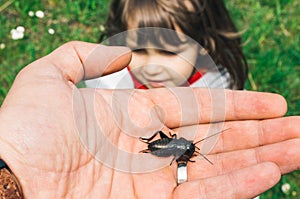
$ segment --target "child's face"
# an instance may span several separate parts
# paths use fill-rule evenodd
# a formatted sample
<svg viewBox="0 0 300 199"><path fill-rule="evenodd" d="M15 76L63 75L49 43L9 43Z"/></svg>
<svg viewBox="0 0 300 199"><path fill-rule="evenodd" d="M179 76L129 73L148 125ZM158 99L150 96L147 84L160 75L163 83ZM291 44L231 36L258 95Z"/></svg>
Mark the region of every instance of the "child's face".
<svg viewBox="0 0 300 199"><path fill-rule="evenodd" d="M131 62L129 66L134 76L143 84L149 88L168 87L182 86L188 79L192 74L194 70L194 66L197 58L198 52L198 45L193 44L189 43L184 43L176 47L165 44L164 48L159 47L159 48L151 44L146 47L139 48L138 46L135 46L134 40L131 40L130 46L134 46L133 51L132 58Z"/></svg>

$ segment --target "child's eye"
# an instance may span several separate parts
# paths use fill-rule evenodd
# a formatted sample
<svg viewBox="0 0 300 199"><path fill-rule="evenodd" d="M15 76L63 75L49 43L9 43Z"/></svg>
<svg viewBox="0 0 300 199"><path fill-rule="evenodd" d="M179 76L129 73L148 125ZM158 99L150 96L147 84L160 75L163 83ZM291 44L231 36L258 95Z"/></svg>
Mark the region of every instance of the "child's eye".
<svg viewBox="0 0 300 199"><path fill-rule="evenodd" d="M163 55L170 56L177 55L177 53L170 51L164 50L160 50L159 53Z"/></svg>
<svg viewBox="0 0 300 199"><path fill-rule="evenodd" d="M136 49L132 51L139 54L145 54L148 52L144 49Z"/></svg>

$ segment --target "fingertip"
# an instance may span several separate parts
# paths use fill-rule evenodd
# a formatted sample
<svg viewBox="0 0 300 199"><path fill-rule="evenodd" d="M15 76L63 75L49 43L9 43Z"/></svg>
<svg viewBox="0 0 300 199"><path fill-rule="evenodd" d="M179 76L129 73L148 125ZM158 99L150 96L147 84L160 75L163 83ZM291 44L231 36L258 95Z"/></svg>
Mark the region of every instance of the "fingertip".
<svg viewBox="0 0 300 199"><path fill-rule="evenodd" d="M286 100L283 96L279 94L274 94L277 96L278 100L277 99L278 106L280 109L279 113L278 111L279 115L280 116L281 116L285 115L288 109L288 105Z"/></svg>
<svg viewBox="0 0 300 199"><path fill-rule="evenodd" d="M235 182L235 184L230 184L234 187L235 191L236 192L232 194L237 198L252 198L262 193L271 188L278 183L281 177L281 173L280 169L278 165L272 162L264 162L257 164L237 171L237 172L232 173L231 178L232 182Z"/></svg>
<svg viewBox="0 0 300 199"><path fill-rule="evenodd" d="M279 94L263 92L247 91L227 91L228 98L227 99L228 103L227 107L230 119L265 119L272 118L281 117L286 114L287 108L287 103L284 97Z"/></svg>
<svg viewBox="0 0 300 199"><path fill-rule="evenodd" d="M281 171L278 165L273 162L264 162L257 165L255 166L260 167L257 169L262 171L259 175L258 177L264 179L270 179L270 187L274 185L280 180L281 176Z"/></svg>
<svg viewBox="0 0 300 199"><path fill-rule="evenodd" d="M285 115L287 111L287 102L285 98L281 95L276 93L261 93L263 94L262 96L263 104L265 104L266 108L268 105L269 109L268 111L270 115L269 117L272 118L281 117Z"/></svg>
<svg viewBox="0 0 300 199"><path fill-rule="evenodd" d="M122 46L107 46L101 45L99 44L89 55L87 58L83 63L84 71L85 69L84 74L85 74L84 79L90 79L99 77L116 72L123 69L124 68L129 65L129 63L131 60L131 51L128 47Z"/></svg>
<svg viewBox="0 0 300 199"><path fill-rule="evenodd" d="M107 69L107 70L103 71L105 72L104 75L110 74L114 72L118 71L128 66L131 60L132 56L132 52L130 48L123 46L113 46L108 48L112 48L112 50L116 50L116 58L112 60Z"/></svg>

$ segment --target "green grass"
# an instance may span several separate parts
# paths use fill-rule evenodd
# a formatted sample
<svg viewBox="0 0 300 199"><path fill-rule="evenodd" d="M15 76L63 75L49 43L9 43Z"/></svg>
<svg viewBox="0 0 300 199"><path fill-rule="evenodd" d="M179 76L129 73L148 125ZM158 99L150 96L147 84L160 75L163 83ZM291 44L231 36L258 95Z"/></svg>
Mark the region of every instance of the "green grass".
<svg viewBox="0 0 300 199"><path fill-rule="evenodd" d="M55 0L32 0L28 1L20 0L0 0L0 48L3 43L6 47L0 50L0 106L18 71L34 60L47 54L65 42L72 40L80 40L92 42L97 42L108 8L108 0L79 0L75 1L67 0L63 1ZM300 115L300 33L300 2L297 0L275 0L271 1L267 0L227 0L226 2L231 14L240 30L246 30L243 36L244 44L243 48L248 60L250 66L249 79L246 86L247 90L253 90L280 93L287 99L289 109L287 115ZM299 198L300 192L300 172L297 171L282 177L281 181L273 188L262 195L261 198ZM25 37L20 40L11 40L10 31L20 25L25 27ZM27 12L41 10L45 13L45 18L29 17ZM286 194L281 191L281 185L288 182L291 186L291 190ZM55 29L55 34L52 35L47 32L49 28Z"/></svg>
<svg viewBox="0 0 300 199"><path fill-rule="evenodd" d="M0 50L0 80L1 84L0 91L0 104L1 104L19 70L32 61L47 54L65 42L73 40L80 40L92 42L97 42L100 32L100 25L104 23L106 14L108 7L108 0L84 0L78 1L64 0L66 1L51 0L47 1L43 0L32 0L28 1L18 0L9 0L11 1L0 0L0 44L5 44L5 48ZM18 26L25 26L25 35L23 39L19 40L12 40L10 31ZM30 17L28 14L29 11L37 11L42 10L45 14L45 18ZM47 32L49 28L55 29L55 34L52 35Z"/></svg>
<svg viewBox="0 0 300 199"><path fill-rule="evenodd" d="M255 90L273 92L282 94L287 99L289 106L288 115L300 115L300 89L298 88L300 84L300 25L300 20L298 19L300 14L300 5L299 1L293 0L256 1L250 0L236 0L228 2L234 17L240 29L247 29L243 36L245 41L244 50L248 59L250 66L249 80L247 86L248 89Z"/></svg>
<svg viewBox="0 0 300 199"><path fill-rule="evenodd" d="M282 94L287 100L289 109L287 115L300 115L300 44L300 2L295 0L277 0L271 1L263 0L259 1L255 0L234 0L232 1L227 1L228 8L230 9L232 16L240 30L247 30L243 35L244 43L244 51L247 57L250 68L249 76L246 88L250 90L264 91ZM261 196L262 199L293 198L300 198L300 171L297 171L283 176L278 184L270 190L265 193ZM291 188L288 193L282 193L281 186L286 183L290 183Z"/></svg>

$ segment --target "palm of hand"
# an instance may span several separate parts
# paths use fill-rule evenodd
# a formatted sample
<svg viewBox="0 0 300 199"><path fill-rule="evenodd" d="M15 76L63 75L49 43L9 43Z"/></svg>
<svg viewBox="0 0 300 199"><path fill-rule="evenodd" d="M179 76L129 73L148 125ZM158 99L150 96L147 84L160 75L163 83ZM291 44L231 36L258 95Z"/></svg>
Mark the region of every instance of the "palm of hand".
<svg viewBox="0 0 300 199"><path fill-rule="evenodd" d="M210 117L209 103L205 108L200 121L198 117L181 120L180 105L164 90L155 89L151 91L131 93L127 91L114 92L102 90L98 91L91 89L77 89L74 84L85 76L91 77L91 69L85 68L83 73L77 56L86 55L89 53L74 52L74 46L69 54L76 58L73 62L64 57L60 50L51 55L58 60L51 60L51 56L34 63L21 72L1 108L0 121L0 132L10 132L4 136L1 134L2 145L0 151L7 151L3 156L20 180L24 188L24 194L29 198L57 198L61 197L78 198L131 198L135 197L148 198L158 195L164 198L173 197L203 196L210 197L252 197L274 185L280 176L279 166L285 173L296 168L296 163L289 167L291 159L297 159L297 142L292 141L284 141L297 137L296 127L290 129L289 134L277 127L287 124L293 120L268 120L261 122L250 119L268 118L282 116L285 111L285 103L281 98L265 95L257 95L261 108L242 99L254 99L248 96L235 94L242 98L231 102L233 93L227 91L229 108L226 112L226 120L246 119L250 120L226 122L225 126L233 129L230 136L226 134L218 141L209 158L216 164L212 166L203 160L188 164L189 182L176 186L176 164L168 166L171 159L164 160L148 155L135 154L147 146L136 138L150 136L153 132L165 126L174 129L181 127L185 136L192 129L196 136L195 140L199 140L206 136L201 133L207 131ZM281 161L280 157L284 156L284 148L295 148L295 152L289 160ZM194 90L195 95L203 99L202 104L208 96L205 90ZM128 106L124 106L123 98L113 98L120 95L129 96ZM130 58L126 57L123 65L114 61L111 65L126 66ZM244 102L247 106L237 109L233 102L240 103ZM278 130L283 135L277 136L269 133ZM254 174L264 174L265 176L248 176L250 172ZM146 165L147 172L139 172ZM267 106L272 97L273 106ZM259 126L263 126L263 131L258 133ZM60 59L59 68L55 63ZM276 155L271 157L269 151ZM144 135L145 131L151 134ZM249 142L240 142L245 139ZM276 162L277 166L269 161ZM148 168L153 168L152 173ZM140 129L146 130L141 133ZM70 50L70 46L65 49Z"/></svg>
<svg viewBox="0 0 300 199"><path fill-rule="evenodd" d="M23 157L24 162L20 162L21 167L15 169L16 174L23 173L23 182L28 188L26 194L32 198L37 198L46 196L60 198L68 197L77 198L131 198L135 197L142 198L152 198L155 194L165 198L172 198L176 192L176 164L169 166L170 158L165 160L155 157L147 156L138 162L133 156L147 146L137 139L137 135L129 136L123 133L122 129L129 129L129 127L121 126L121 122L116 122L113 116L113 112L109 102L113 94L108 91L79 90L72 85L50 86L40 84L35 87L40 90L37 103L30 106L24 104L27 108L26 114L17 112L22 123L31 123L30 129L20 131L20 139L25 140L23 144L16 147ZM204 161L197 160L197 162L188 164L190 171L196 171L194 175L189 176L192 180L196 180L215 177L225 173L217 173L217 168ZM150 111L154 104L146 95L135 97L144 103L143 109L139 109L132 117L141 118L138 123L143 124L150 122L148 118L143 114ZM153 172L145 169L146 173L137 173L131 168L138 164L148 166L152 164L156 166ZM90 114L92 109L101 110L96 107L102 107L103 113ZM109 120L102 124L99 117L105 115ZM124 107L117 118L121 118L128 109ZM109 142L105 142L98 136L104 133ZM157 119L157 123L153 123L153 128L160 127L161 123ZM133 152L132 156L121 155L125 151ZM35 118L26 117L32 110L34 112ZM63 111L57 112L52 111L56 107L61 107ZM116 147L112 149L106 143L112 143ZM132 103L136 105L141 102L136 101ZM38 118L39 122L30 120ZM49 125L49 121L57 121ZM44 87L47 93L42 93ZM30 195L36 193L43 195ZM198 137L204 137L199 133ZM58 99L49 101L47 99ZM119 150L115 153L113 149ZM46 102L41 104L40 101ZM35 110L42 110L41 112Z"/></svg>
<svg viewBox="0 0 300 199"><path fill-rule="evenodd" d="M94 159L97 151L102 150L104 154L110 158L114 155L110 149L106 149L102 146L95 146L103 140L96 138L99 131L99 122L95 119L93 114L89 114L90 109L94 107L89 100L95 98L95 93L84 89L80 90L71 85L52 82L54 83L50 85L46 84L28 84L28 88L35 89L39 91L38 93L24 93L26 85L22 84L22 90L15 88L14 93L18 95L22 95L24 99L32 99L31 95L35 94L36 104L31 100L27 102L23 101L22 107L17 110L27 110L24 112L9 112L18 115L18 124L31 124L29 129L22 129L22 126L15 126L14 132L19 129L19 139L23 140L21 144L16 146L16 150L22 158L20 163L21 167L15 169L16 174L22 173L23 177L22 181L29 190L25 190L29 198L52 197L97 198L99 195L102 198L119 198L139 196L144 198L158 192L162 195L171 196L173 190L176 186L174 167L167 167L157 171L144 174L133 174L128 171L120 171L113 169L111 163L107 160L110 165L106 165ZM130 149L126 148L123 144L119 144L126 150L131 150L136 153L145 145L139 143L138 139L127 136L121 136L120 126L115 124L115 119L109 119L102 128L109 128L110 132L114 132L110 141L116 144L121 143L130 143L135 146ZM109 113L111 109L100 93L97 98L99 98L97 105L104 107L102 111ZM116 155L112 160L119 161L130 164L126 159L117 160ZM144 188L148 183L156 185L146 189ZM62 111L51 111L56 109L60 106ZM34 115L34 118L28 117L28 115ZM49 121L55 121L55 123L49 123ZM89 143L85 139L87 135ZM36 193L41 195L31 195ZM102 95L110 95L105 93ZM127 170L130 168L122 168ZM42 186L44 190L40 189Z"/></svg>

